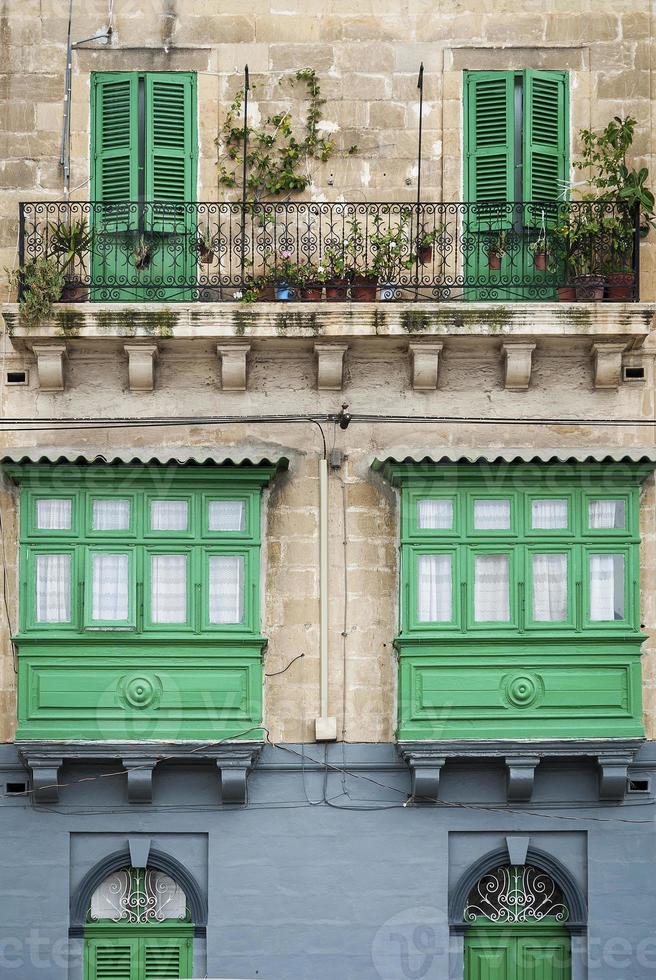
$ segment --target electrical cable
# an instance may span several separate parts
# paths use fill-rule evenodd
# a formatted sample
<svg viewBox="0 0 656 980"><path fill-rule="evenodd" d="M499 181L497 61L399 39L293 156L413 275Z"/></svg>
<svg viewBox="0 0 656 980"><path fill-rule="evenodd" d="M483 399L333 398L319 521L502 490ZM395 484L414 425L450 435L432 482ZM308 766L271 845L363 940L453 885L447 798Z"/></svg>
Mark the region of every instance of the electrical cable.
<svg viewBox="0 0 656 980"><path fill-rule="evenodd" d="M296 656L288 663L286 667L278 671L264 674L265 677L273 677L278 676L285 673L296 661L304 657L305 653L302 652Z"/></svg>

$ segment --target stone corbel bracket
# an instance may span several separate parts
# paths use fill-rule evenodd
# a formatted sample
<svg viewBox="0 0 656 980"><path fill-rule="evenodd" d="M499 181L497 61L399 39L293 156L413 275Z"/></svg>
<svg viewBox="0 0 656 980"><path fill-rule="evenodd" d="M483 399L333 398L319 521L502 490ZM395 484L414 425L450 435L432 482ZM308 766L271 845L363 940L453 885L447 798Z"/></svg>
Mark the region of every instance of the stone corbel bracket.
<svg viewBox="0 0 656 980"><path fill-rule="evenodd" d="M348 344L322 344L316 343L313 348L317 358L317 386L318 390L338 391L342 389L343 381L343 370L344 356L348 348Z"/></svg>
<svg viewBox="0 0 656 980"><path fill-rule="evenodd" d="M506 390L518 391L527 390L530 383L532 368L532 354L537 344L528 342L507 342L501 345L505 361L505 369L504 382Z"/></svg>
<svg viewBox="0 0 656 980"><path fill-rule="evenodd" d="M247 775L253 767L260 752L260 747L254 749L246 745L243 749L236 745L225 745L219 747L215 760L219 773L222 802L226 804L233 804L244 805L247 801Z"/></svg>
<svg viewBox="0 0 656 980"><path fill-rule="evenodd" d="M64 381L64 359L66 355L67 349L65 344L32 344L32 350L36 359L39 384L41 390L50 392L63 391L65 386Z"/></svg>
<svg viewBox="0 0 656 980"><path fill-rule="evenodd" d="M401 748L402 757L411 770L412 781L411 786L411 803L417 805L439 802L439 788L441 773L446 761L446 757L435 754L430 750L415 750Z"/></svg>
<svg viewBox="0 0 656 980"><path fill-rule="evenodd" d="M59 785L58 781L59 771L63 763L63 758L54 756L37 756L27 755L24 760L32 772L32 798L34 803L57 803L59 799Z"/></svg>
<svg viewBox="0 0 656 980"><path fill-rule="evenodd" d="M633 760L633 754L626 753L609 755L600 754L598 758L599 774L599 796L601 800L617 802L623 800L626 792L629 766Z"/></svg>
<svg viewBox="0 0 656 980"><path fill-rule="evenodd" d="M509 802L529 802L533 791L535 770L540 761L540 757L536 755L518 755L516 756L506 756L505 761L507 772L507 798Z"/></svg>
<svg viewBox="0 0 656 980"><path fill-rule="evenodd" d="M121 760L127 774L128 802L138 804L152 803L152 776L157 760L151 757L134 757Z"/></svg>
<svg viewBox="0 0 656 980"><path fill-rule="evenodd" d="M154 344L150 345L140 344L124 345L124 350L128 359L128 385L131 392L151 392L154 388L154 364L158 351L158 346Z"/></svg>
<svg viewBox="0 0 656 980"><path fill-rule="evenodd" d="M439 356L443 349L443 343L430 344L410 343L408 348L411 356L412 366L412 386L414 390L421 391L436 390L438 385Z"/></svg>
<svg viewBox="0 0 656 980"><path fill-rule="evenodd" d="M594 388L599 389L618 389L621 380L622 370L622 355L626 347L626 343L611 343L601 342L592 344L594 368Z"/></svg>
<svg viewBox="0 0 656 980"><path fill-rule="evenodd" d="M221 386L224 391L245 391L247 387L247 359L251 349L249 344L224 346L217 345L217 354L219 358L221 367Z"/></svg>

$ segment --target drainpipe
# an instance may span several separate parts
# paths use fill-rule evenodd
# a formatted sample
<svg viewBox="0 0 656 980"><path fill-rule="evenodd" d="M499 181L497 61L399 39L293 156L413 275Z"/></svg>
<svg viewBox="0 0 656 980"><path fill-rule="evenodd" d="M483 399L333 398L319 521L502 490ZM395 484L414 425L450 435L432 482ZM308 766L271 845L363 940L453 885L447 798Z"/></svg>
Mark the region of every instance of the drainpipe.
<svg viewBox="0 0 656 980"><path fill-rule="evenodd" d="M328 617L329 613L329 575L328 534L329 530L328 515L328 462L325 456L319 459L319 509L320 595L320 717L315 719L315 741L335 741L337 736L336 717L329 717L328 712L329 663L328 655L329 633Z"/></svg>

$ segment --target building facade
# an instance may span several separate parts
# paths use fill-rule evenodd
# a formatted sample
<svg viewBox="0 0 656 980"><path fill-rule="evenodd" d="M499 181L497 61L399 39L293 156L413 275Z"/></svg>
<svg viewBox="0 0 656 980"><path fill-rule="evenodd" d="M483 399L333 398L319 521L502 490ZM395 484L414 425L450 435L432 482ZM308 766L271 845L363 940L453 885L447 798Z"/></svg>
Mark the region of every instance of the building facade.
<svg viewBox="0 0 656 980"><path fill-rule="evenodd" d="M653 809L656 790L654 394L655 231L642 235L638 211L576 167L586 149L580 130L603 131L615 117L635 119L627 167L654 169L654 12L638 0L564 3L272 0L236 3L90 1L65 9L46 0L7 0L2 17L4 148L0 251L10 276L3 311L1 486L3 589L0 665L0 780L3 868L0 973L26 980L151 980L155 977L508 980L644 980L656 972ZM244 117L247 110L247 189L242 197Z"/></svg>

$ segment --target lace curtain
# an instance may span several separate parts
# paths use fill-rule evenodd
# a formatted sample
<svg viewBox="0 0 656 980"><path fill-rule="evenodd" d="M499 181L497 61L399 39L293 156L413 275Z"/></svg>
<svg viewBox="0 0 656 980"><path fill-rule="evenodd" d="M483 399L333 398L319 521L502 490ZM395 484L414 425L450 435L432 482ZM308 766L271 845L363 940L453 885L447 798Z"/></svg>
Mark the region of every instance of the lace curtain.
<svg viewBox="0 0 656 980"><path fill-rule="evenodd" d="M238 500L218 500L208 502L208 526L210 531L245 531L245 502Z"/></svg>
<svg viewBox="0 0 656 980"><path fill-rule="evenodd" d="M125 622L129 617L129 555L118 553L93 553L92 558L92 617L93 621L112 622Z"/></svg>
<svg viewBox="0 0 656 980"><path fill-rule="evenodd" d="M151 531L186 531L188 526L188 504L186 500L152 500L151 505Z"/></svg>
<svg viewBox="0 0 656 980"><path fill-rule="evenodd" d="M452 618L452 555L423 555L418 558L418 618L420 622L449 622Z"/></svg>
<svg viewBox="0 0 656 980"><path fill-rule="evenodd" d="M453 526L453 504L452 500L446 499L420 499L417 505L417 521L419 529L450 530Z"/></svg>
<svg viewBox="0 0 656 980"><path fill-rule="evenodd" d="M534 554L532 561L533 601L533 620L538 621L560 622L567 619L567 556L563 554Z"/></svg>
<svg viewBox="0 0 656 980"><path fill-rule="evenodd" d="M590 619L594 621L613 621L625 619L624 582L624 556L620 554L591 554L589 558L590 600Z"/></svg>
<svg viewBox="0 0 656 980"><path fill-rule="evenodd" d="M41 554L36 556L36 621L43 623L58 623L71 622L71 556L67 554Z"/></svg>
<svg viewBox="0 0 656 980"><path fill-rule="evenodd" d="M625 501L621 499L600 499L589 501L589 527L596 530L609 529L621 529L625 527Z"/></svg>
<svg viewBox="0 0 656 980"><path fill-rule="evenodd" d="M506 530L510 528L510 501L506 499L480 499L474 501L474 525L476 530Z"/></svg>
<svg viewBox="0 0 656 980"><path fill-rule="evenodd" d="M63 498L53 498L51 499L41 499L37 500L36 509L36 520L37 528L41 530L67 530L71 528L72 522L72 503L71 499Z"/></svg>
<svg viewBox="0 0 656 980"><path fill-rule="evenodd" d="M243 589L244 560L242 556L211 556L209 560L209 619L211 624L230 624L241 623L243 619L244 598Z"/></svg>
<svg viewBox="0 0 656 980"><path fill-rule="evenodd" d="M128 530L130 523L130 501L126 499L94 499L92 507L92 526L94 531L115 531Z"/></svg>
<svg viewBox="0 0 656 980"><path fill-rule="evenodd" d="M508 555L477 555L475 561L475 576L474 601L475 619L479 622L507 622L510 618L509 580L509 571L510 563Z"/></svg>
<svg viewBox="0 0 656 980"><path fill-rule="evenodd" d="M151 616L154 623L175 624L185 623L187 619L187 555L152 555L151 560Z"/></svg>
<svg viewBox="0 0 656 980"><path fill-rule="evenodd" d="M567 499L558 499L547 498L543 499L534 499L531 504L532 530L545 530L566 529L568 525L568 504Z"/></svg>

